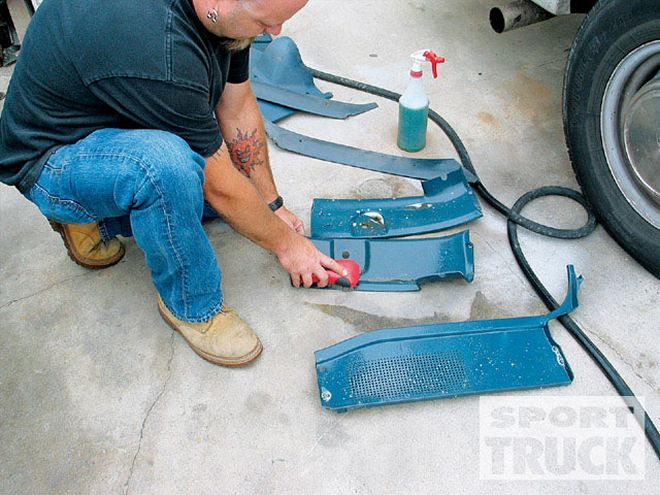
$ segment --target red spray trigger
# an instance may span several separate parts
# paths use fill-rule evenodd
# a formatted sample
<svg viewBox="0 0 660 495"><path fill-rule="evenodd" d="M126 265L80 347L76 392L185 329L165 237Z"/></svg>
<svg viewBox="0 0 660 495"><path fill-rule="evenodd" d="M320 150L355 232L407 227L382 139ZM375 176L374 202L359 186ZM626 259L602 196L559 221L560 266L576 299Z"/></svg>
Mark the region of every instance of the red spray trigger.
<svg viewBox="0 0 660 495"><path fill-rule="evenodd" d="M445 58L442 57L430 50L426 50L422 55L431 63L433 76L435 79L438 76L437 71L437 64L445 62Z"/></svg>

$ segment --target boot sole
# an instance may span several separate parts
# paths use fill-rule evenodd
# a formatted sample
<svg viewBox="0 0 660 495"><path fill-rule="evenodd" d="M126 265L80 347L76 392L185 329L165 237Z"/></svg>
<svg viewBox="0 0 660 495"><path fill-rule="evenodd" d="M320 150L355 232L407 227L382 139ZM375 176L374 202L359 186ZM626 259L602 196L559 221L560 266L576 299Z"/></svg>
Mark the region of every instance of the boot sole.
<svg viewBox="0 0 660 495"><path fill-rule="evenodd" d="M204 359L214 364L229 367L240 367L248 365L259 357L263 350L263 346L259 340L254 349L247 354L238 358L221 357L209 354L193 346L192 344L178 328L163 310L159 303L158 308L159 312L164 321L184 339L195 353Z"/></svg>
<svg viewBox="0 0 660 495"><path fill-rule="evenodd" d="M49 223L53 231L57 232L61 237L65 245L67 253L72 261L82 267L90 269L104 269L115 265L125 256L125 247L120 243L120 250L115 256L105 261L93 261L78 257L74 255L74 251L68 240L63 228L60 225L53 221L49 220Z"/></svg>

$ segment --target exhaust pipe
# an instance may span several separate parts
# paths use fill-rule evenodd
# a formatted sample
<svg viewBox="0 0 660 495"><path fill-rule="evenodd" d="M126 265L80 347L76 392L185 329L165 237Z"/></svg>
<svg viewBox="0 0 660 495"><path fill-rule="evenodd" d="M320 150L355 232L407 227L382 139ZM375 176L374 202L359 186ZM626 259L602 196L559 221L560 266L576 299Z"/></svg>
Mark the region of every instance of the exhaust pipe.
<svg viewBox="0 0 660 495"><path fill-rule="evenodd" d="M494 7L490 10L489 18L492 29L497 33L502 33L526 26L549 19L555 16L544 9L528 0L516 0L504 6Z"/></svg>

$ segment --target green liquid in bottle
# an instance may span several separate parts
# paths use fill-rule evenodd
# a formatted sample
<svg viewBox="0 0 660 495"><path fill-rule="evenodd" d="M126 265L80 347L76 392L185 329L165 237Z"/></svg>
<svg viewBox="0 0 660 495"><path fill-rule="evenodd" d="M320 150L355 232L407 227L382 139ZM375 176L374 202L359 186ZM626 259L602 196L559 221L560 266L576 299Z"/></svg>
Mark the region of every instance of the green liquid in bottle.
<svg viewBox="0 0 660 495"><path fill-rule="evenodd" d="M428 111L428 104L424 107L412 109L399 104L399 120L397 144L402 150L410 152L416 152L422 150L426 144L426 138Z"/></svg>

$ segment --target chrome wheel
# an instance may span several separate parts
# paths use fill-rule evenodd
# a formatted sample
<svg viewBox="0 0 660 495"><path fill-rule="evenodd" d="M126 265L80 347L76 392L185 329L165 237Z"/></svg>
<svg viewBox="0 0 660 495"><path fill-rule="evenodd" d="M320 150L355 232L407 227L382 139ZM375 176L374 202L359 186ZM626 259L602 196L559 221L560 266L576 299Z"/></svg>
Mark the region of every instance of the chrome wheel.
<svg viewBox="0 0 660 495"><path fill-rule="evenodd" d="M606 159L610 170L621 192L630 205L648 222L660 230L660 39L641 46L627 55L614 70L608 82L602 102L601 113L601 136Z"/></svg>

